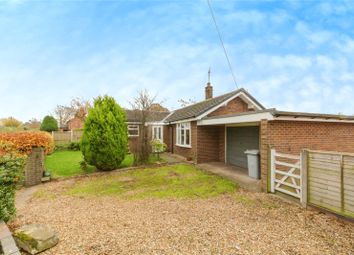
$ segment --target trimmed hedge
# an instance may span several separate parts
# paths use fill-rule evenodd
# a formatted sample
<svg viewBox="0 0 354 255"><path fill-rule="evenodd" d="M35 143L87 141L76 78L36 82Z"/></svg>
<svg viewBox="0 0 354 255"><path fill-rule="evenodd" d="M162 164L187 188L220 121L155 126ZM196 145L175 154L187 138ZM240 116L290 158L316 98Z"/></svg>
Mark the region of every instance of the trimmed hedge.
<svg viewBox="0 0 354 255"><path fill-rule="evenodd" d="M13 218L16 212L15 203L15 197L16 185L21 179L26 156L22 155L16 150L13 144L6 142L0 142L0 206L0 219L6 222Z"/></svg>
<svg viewBox="0 0 354 255"><path fill-rule="evenodd" d="M39 132L24 132L4 133L0 133L0 141L3 141L12 143L16 150L17 150L21 153L27 154L31 153L32 149L32 147L43 147L45 151L46 154L49 154L53 152L54 148L54 141L52 137L49 133L45 132L37 131Z"/></svg>

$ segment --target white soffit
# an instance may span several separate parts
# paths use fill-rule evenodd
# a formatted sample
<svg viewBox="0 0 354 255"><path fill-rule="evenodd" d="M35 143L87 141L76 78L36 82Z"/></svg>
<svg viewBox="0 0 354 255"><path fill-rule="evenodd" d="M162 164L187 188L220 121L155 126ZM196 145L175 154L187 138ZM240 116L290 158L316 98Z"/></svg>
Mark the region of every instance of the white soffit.
<svg viewBox="0 0 354 255"><path fill-rule="evenodd" d="M268 112L263 112L261 113L253 113L235 116L234 116L219 118L202 119L197 122L197 125L201 126L204 125L218 125L229 124L246 123L259 122L262 120L273 120L274 118L272 114Z"/></svg>

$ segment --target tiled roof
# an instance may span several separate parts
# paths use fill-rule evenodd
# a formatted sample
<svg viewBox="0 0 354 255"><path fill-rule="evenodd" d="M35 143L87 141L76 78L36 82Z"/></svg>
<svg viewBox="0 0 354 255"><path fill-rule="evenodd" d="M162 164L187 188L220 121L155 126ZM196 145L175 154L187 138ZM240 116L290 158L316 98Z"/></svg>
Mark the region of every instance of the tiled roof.
<svg viewBox="0 0 354 255"><path fill-rule="evenodd" d="M166 116L170 114L170 112L151 111L150 111L147 118L147 122L158 122L163 120ZM137 110L133 110L125 109L127 120L127 122L140 122L141 118L140 119L141 113L141 111Z"/></svg>
<svg viewBox="0 0 354 255"><path fill-rule="evenodd" d="M223 95L202 101L197 103L177 110L172 113L165 121L166 122L172 122L176 121L181 120L198 117L200 115L204 113L223 102L241 92L245 93L249 97L262 107L245 89L241 88L241 89L236 90Z"/></svg>

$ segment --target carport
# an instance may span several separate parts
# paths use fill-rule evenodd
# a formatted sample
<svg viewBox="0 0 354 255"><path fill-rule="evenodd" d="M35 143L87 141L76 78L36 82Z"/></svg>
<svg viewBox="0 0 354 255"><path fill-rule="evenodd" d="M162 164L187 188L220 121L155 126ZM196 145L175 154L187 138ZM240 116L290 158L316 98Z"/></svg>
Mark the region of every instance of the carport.
<svg viewBox="0 0 354 255"><path fill-rule="evenodd" d="M198 158L202 159L197 163L207 163L217 161L226 165L229 171L236 171L241 174L246 175L241 178L248 177L248 163L245 151L250 150L257 150L261 153L260 143L261 131L260 124L262 119L269 119L273 116L267 111L256 111L230 115L225 115L205 118L197 122L198 128L198 145L204 145L202 146L198 146ZM216 151L208 148L215 148L218 147L218 158L215 157ZM213 130L213 132L199 132L199 128L202 130Z"/></svg>

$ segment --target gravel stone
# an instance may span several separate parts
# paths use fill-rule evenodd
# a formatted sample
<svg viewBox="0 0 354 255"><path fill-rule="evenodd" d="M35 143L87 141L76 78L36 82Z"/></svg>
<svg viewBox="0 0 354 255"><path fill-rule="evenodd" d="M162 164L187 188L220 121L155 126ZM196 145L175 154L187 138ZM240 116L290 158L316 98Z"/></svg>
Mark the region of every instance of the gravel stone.
<svg viewBox="0 0 354 255"><path fill-rule="evenodd" d="M337 254L354 255L354 224L334 216L310 209L306 210L297 205L285 202L270 194L241 191L236 193L205 199L149 199L128 201L112 197L74 197L65 194L66 187L75 184L71 181L46 184L46 190L52 194L51 198L35 197L30 200L28 204L19 210L17 219L11 225L13 229L32 223L49 224L56 230L61 241L53 248L45 251L41 254L69 255L150 254L168 255L191 254L225 254L229 255L248 254L272 255L277 254L287 255L308 254Z"/></svg>

